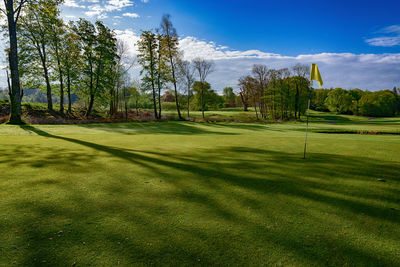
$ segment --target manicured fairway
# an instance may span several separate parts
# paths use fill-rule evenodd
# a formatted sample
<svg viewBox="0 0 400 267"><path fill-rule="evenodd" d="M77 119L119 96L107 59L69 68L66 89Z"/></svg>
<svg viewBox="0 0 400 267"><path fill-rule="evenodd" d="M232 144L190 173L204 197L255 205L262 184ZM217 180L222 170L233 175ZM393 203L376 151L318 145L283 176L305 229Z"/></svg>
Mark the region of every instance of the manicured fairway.
<svg viewBox="0 0 400 267"><path fill-rule="evenodd" d="M394 132L400 129L399 119L366 121L338 118L321 118L327 122L312 123L308 159L303 161L304 123L268 124L239 124L175 122L56 126L0 126L0 266L95 266L176 265L193 266L262 266L266 265L299 266L400 266L400 135L369 135L316 133L322 129L359 129Z"/></svg>

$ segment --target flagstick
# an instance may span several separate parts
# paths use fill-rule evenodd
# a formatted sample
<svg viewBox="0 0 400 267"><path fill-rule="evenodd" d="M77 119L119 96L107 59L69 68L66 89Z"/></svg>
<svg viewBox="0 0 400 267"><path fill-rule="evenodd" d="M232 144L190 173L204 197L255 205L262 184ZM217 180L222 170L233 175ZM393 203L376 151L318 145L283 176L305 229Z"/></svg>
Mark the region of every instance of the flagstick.
<svg viewBox="0 0 400 267"><path fill-rule="evenodd" d="M309 97L308 104L307 116L306 131L305 141L304 150L304 154L303 159L306 159L306 155L307 143L308 127L309 123L309 117L310 103L310 99Z"/></svg>

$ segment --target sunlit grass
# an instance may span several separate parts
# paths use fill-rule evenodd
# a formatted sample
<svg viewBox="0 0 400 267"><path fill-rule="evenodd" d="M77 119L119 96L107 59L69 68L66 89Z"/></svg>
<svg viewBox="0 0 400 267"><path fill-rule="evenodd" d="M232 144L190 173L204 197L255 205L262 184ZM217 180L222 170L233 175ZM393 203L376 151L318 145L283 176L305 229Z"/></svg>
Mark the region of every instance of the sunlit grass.
<svg viewBox="0 0 400 267"><path fill-rule="evenodd" d="M323 265L350 266L400 266L400 137L393 135L342 135L315 133L322 129L362 129L380 131L397 131L396 118L380 123L359 123L369 119L349 117L351 123L341 117L321 118L322 113L312 119L307 160L302 159L304 139L304 123L258 124L167 122L47 126L0 126L0 187L0 265L35 266L77 266L188 265L259 266L266 265L319 266Z"/></svg>

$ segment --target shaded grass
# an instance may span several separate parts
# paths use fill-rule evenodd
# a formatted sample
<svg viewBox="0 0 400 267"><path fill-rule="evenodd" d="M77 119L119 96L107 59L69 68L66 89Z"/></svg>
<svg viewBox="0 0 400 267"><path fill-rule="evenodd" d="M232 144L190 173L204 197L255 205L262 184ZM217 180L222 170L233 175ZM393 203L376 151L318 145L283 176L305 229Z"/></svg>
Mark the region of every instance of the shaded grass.
<svg viewBox="0 0 400 267"><path fill-rule="evenodd" d="M300 159L304 134L294 129L302 128L303 124L260 125L166 122L143 124L137 123L78 126L2 126L0 164L2 170L0 200L0 265L47 266L68 266L75 262L77 266L146 265L217 265L232 266L236 265L357 266L400 266L399 242L400 237L400 139L395 136L367 136L310 134L310 154L306 161Z"/></svg>

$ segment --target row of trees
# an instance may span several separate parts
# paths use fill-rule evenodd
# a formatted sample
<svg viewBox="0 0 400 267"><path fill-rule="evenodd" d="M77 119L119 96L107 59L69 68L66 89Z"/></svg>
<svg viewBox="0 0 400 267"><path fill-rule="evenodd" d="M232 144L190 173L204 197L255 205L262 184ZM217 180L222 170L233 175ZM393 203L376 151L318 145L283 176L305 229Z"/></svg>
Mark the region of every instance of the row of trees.
<svg viewBox="0 0 400 267"><path fill-rule="evenodd" d="M53 112L53 95L55 89L59 98L60 112L64 113L65 92L67 94L68 112L71 112L71 94L77 90L77 93L84 102L87 110L85 115L90 116L95 103L104 104L109 103L111 112L113 110L115 95L124 72L124 67L122 61L123 45L118 43L114 32L99 21L94 24L84 19L66 24L60 17L59 5L63 2L59 0L42 0L28 3L26 10L20 20L18 31L19 50L20 62L19 62L22 85L27 88L42 88L46 93L48 110Z"/></svg>
<svg viewBox="0 0 400 267"><path fill-rule="evenodd" d="M245 112L252 105L255 110L257 118L266 118L286 120L292 118L298 119L307 109L307 103L311 93L310 81L308 80L309 72L309 68L307 65L297 64L290 69L286 68L277 70L271 69L264 65L254 65L251 75L245 76L239 79L239 92Z"/></svg>
<svg viewBox="0 0 400 267"><path fill-rule="evenodd" d="M95 106L109 109L109 113L112 117L119 110L125 110L126 117L133 98L138 108L140 101L145 107L150 97L155 119L160 119L162 115L162 94L170 89L178 116L182 119L182 108L186 107L189 118L191 109L202 110L202 116L207 108L238 106L238 97L245 111L254 106L256 117L286 120L292 118L296 119L306 112L308 99L313 97L313 108L323 110L329 109L339 113L351 113L365 115L390 115L398 110L398 90L373 93L366 93L359 90L312 90L309 79L309 66L298 64L289 69L269 69L264 65L254 65L251 74L240 78L238 96L234 93L232 88L225 88L223 98L213 91L207 79L214 69L214 63L198 57L191 62L183 60L183 53L179 49L179 38L169 15L163 16L160 26L157 30L143 31L137 44L139 53L137 61L141 66L141 82L129 78L129 71L136 61L128 56L127 45L117 40L115 33L100 21L93 23L84 19L67 23L61 19L59 6L63 0L4 0L8 27L9 45L8 52L10 76L8 80L11 105L10 123L21 123L21 102L24 88L40 89L46 93L48 111L53 112L54 97L58 98L60 114L71 113L73 99L78 96L80 102L86 109L86 115L90 116Z"/></svg>
<svg viewBox="0 0 400 267"><path fill-rule="evenodd" d="M4 13L8 15L8 34L10 38L10 45L9 56L11 75L9 82L10 99L12 108L10 123L21 123L21 103L23 92L22 88L40 89L46 92L48 111L53 112L53 98L57 96L61 114L65 113L64 103L68 102L67 113L71 113L72 105L72 95L78 95L81 103L86 107L86 115L90 116L94 106L108 107L110 115L115 115L121 106L125 107L126 114L130 98L139 93L139 88L144 88L145 92L151 92L155 119L160 119L162 115L161 95L172 86L178 117L182 118L178 89L183 89L186 94L187 106L190 106L197 75L199 92L203 114L206 107L207 76L213 71L213 62L198 58L190 62L182 60L182 52L178 50L179 40L176 30L173 26L169 15L163 16L160 27L154 31L143 31L137 44L139 52L138 61L142 68L142 83L132 82L128 73L134 61L127 56L127 46L116 39L115 33L100 21L93 23L84 19L74 22L65 23L60 16L59 6L64 0L12 1L6 1L6 9Z"/></svg>
<svg viewBox="0 0 400 267"><path fill-rule="evenodd" d="M160 27L154 31L143 31L137 44L139 52L138 61L142 68L141 73L144 86L148 91L151 91L154 111L154 116L160 120L162 113L161 97L163 90L168 89L168 85L172 85L177 113L180 119L182 119L181 106L179 99L178 87L184 88L187 98L187 106L190 107L190 101L195 87L199 89L201 107L203 118L206 107L205 97L207 89L207 84L206 80L208 76L213 70L214 65L212 61L208 61L201 58L196 58L191 62L183 60L183 54L179 49L179 39L177 32L172 23L169 15L164 15ZM188 107L188 117L190 115ZM196 75L198 79L196 82Z"/></svg>
<svg viewBox="0 0 400 267"><path fill-rule="evenodd" d="M329 89L320 89L314 90L312 97L312 108L321 111L330 111L342 114L351 114L367 116L392 116L396 114L400 114L400 90L395 87L393 90L383 90L374 92L364 91L357 89L345 90L341 88Z"/></svg>

